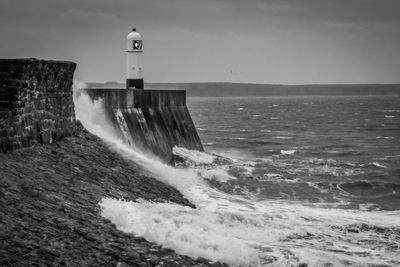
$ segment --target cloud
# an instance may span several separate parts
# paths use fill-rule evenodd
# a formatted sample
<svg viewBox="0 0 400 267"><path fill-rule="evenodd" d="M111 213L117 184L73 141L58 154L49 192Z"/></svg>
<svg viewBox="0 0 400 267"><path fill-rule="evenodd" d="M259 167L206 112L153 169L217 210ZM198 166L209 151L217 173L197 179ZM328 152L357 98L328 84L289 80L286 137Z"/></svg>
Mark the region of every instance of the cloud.
<svg viewBox="0 0 400 267"><path fill-rule="evenodd" d="M61 15L59 19L64 26L68 24L68 27L86 27L95 28L108 29L123 25L124 25L124 21L120 19L115 15L110 13L99 12L95 12L77 9L68 9Z"/></svg>
<svg viewBox="0 0 400 267"><path fill-rule="evenodd" d="M31 56L72 58L78 62L78 73L82 79L94 80L99 77L115 80L123 76L123 51L125 34L133 27L138 28L145 38L146 60L152 65L145 74L158 79L182 80L186 77L194 78L200 74L203 80L209 78L217 81L220 69L228 70L230 66L246 67L246 73L252 73L261 80L266 76L274 78L279 77L293 83L297 80L303 82L316 78L309 74L318 69L320 82L333 76L349 80L365 76L361 67L367 65L372 69L367 73L374 77L387 77L380 74L389 69L400 71L400 54L392 52L400 50L400 0L170 0L28 0L0 0L0 31L3 41L0 45L0 52L3 57L24 55ZM342 75L332 73L332 70L343 70L342 66L354 66ZM237 48L237 44L245 44L245 49ZM97 64L99 57L104 64ZM168 69L171 75L165 75ZM393 80L399 79L393 74Z"/></svg>

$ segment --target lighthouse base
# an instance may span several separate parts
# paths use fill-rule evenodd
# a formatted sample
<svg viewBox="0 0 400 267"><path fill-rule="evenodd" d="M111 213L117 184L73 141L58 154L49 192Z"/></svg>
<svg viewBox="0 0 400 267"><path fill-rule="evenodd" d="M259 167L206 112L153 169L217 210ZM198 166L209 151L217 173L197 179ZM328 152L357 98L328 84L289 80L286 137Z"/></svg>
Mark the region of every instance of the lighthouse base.
<svg viewBox="0 0 400 267"><path fill-rule="evenodd" d="M126 81L126 85L127 89L144 89L144 80L142 79L127 79Z"/></svg>

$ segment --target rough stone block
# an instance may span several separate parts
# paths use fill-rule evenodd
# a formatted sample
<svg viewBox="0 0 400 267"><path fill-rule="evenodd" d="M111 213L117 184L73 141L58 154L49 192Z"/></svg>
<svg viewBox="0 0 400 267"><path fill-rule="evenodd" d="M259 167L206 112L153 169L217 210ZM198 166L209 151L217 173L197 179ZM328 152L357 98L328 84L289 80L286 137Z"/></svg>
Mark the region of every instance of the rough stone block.
<svg viewBox="0 0 400 267"><path fill-rule="evenodd" d="M59 139L76 133L80 128L76 125L74 113L74 106L72 95L73 73L76 67L76 63L64 61L57 61L39 60L32 58L27 59L0 59L0 152L4 152L23 147L30 146L37 143L50 143ZM63 125L57 129L57 125Z"/></svg>

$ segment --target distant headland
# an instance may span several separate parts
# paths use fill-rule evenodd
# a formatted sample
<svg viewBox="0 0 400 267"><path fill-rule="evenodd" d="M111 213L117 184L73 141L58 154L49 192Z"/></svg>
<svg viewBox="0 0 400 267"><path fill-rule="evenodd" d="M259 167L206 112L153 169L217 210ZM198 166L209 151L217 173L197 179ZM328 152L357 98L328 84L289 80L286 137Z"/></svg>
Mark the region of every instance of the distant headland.
<svg viewBox="0 0 400 267"><path fill-rule="evenodd" d="M400 84L317 84L291 85L269 84L240 83L218 82L208 82L206 83L145 83L146 89L166 89L173 88L186 90L188 97L203 97L254 96L312 96L310 95L331 96L372 95L400 95ZM97 83L88 81L87 86L93 88L119 88L124 87L124 84L116 82Z"/></svg>

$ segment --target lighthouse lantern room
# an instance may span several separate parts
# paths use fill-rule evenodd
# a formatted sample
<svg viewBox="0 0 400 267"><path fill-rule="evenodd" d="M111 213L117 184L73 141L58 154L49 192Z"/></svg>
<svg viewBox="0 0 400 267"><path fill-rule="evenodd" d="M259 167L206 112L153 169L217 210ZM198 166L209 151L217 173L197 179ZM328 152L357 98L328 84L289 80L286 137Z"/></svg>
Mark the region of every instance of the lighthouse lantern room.
<svg viewBox="0 0 400 267"><path fill-rule="evenodd" d="M126 69L127 77L126 81L126 85L127 89L133 88L138 89L143 89L144 86L141 62L142 61L143 45L143 41L141 35L135 30L137 29L133 29L127 36L127 47L126 54L127 52Z"/></svg>

